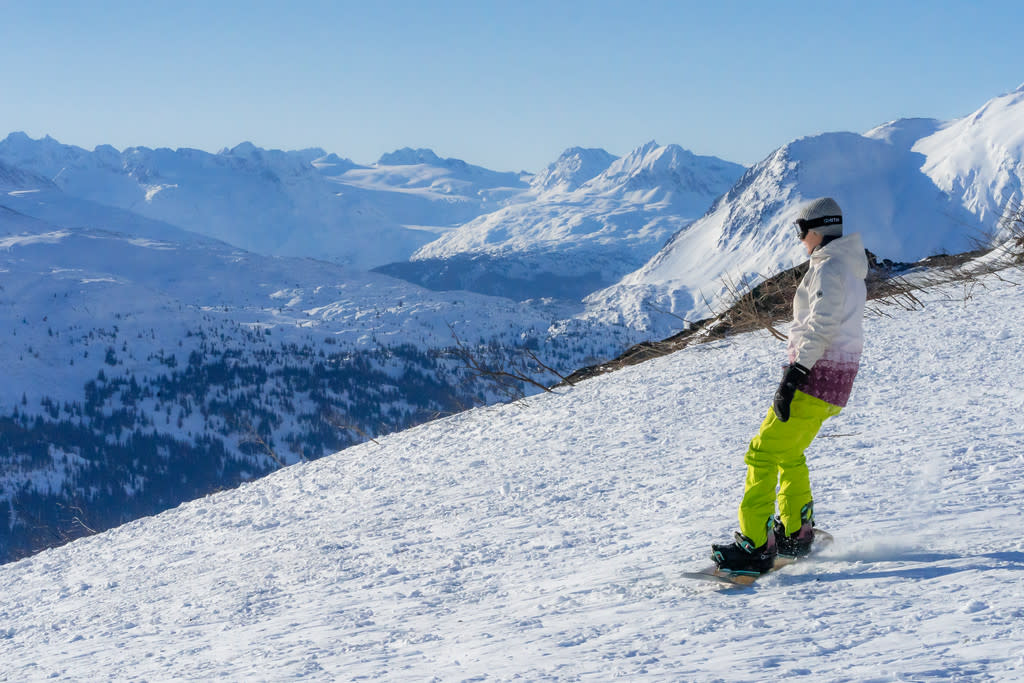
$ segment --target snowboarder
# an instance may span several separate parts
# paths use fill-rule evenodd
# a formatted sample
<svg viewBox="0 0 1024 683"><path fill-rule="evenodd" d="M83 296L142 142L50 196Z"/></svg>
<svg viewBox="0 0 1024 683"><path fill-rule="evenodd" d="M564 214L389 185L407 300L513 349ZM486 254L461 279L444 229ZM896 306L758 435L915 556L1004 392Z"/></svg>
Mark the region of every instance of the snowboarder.
<svg viewBox="0 0 1024 683"><path fill-rule="evenodd" d="M751 441L744 459L747 469L744 495L739 508L739 529L732 544L713 544L712 556L719 569L738 574L760 574L772 569L777 554L793 557L807 554L814 538L813 502L809 474L804 453L827 418L838 415L848 400L858 368L863 345L862 321L866 298L865 280L868 264L860 234L844 236L841 209L832 198L818 198L803 205L795 222L797 235L810 256L809 269L798 286L793 304L793 319L788 338L788 364L758 435ZM780 515L774 516L777 499Z"/></svg>

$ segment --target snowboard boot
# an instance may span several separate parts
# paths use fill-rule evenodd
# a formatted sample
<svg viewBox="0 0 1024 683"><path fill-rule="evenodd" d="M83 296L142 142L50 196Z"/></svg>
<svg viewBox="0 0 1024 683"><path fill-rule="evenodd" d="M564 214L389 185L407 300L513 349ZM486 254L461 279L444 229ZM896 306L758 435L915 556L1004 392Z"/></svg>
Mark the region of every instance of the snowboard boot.
<svg viewBox="0 0 1024 683"><path fill-rule="evenodd" d="M768 539L763 546L755 548L753 543L750 539L739 532L734 533L734 542L730 544L712 544L712 559L720 570L735 574L751 575L755 576L772 570L777 553L773 534L769 530Z"/></svg>
<svg viewBox="0 0 1024 683"><path fill-rule="evenodd" d="M775 526L774 533L776 541L778 554L787 557L802 557L809 554L815 537L814 530L813 508L810 503L801 510L801 526L791 534L787 534L787 531L779 517L775 517Z"/></svg>

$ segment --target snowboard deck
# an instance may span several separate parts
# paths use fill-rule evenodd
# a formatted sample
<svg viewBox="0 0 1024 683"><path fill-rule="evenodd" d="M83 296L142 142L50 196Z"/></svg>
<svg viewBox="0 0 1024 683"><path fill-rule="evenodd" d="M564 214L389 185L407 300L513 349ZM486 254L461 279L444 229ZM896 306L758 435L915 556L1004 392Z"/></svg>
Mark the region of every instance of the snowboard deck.
<svg viewBox="0 0 1024 683"><path fill-rule="evenodd" d="M700 570L691 572L683 572L681 577L691 579L707 581L728 586L750 586L760 577L795 563L804 558L785 556L777 556L771 570L762 574L737 573L719 569L717 565L713 564ZM810 553L807 557L811 557L834 542L834 537L828 532L822 529L814 528L815 534Z"/></svg>

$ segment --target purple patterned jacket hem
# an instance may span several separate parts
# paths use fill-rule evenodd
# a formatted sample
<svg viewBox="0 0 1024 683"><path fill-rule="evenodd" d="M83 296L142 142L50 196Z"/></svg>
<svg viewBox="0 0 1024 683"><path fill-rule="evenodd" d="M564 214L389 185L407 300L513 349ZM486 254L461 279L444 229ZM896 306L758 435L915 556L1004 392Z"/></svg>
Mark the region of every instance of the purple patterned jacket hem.
<svg viewBox="0 0 1024 683"><path fill-rule="evenodd" d="M821 358L813 367L807 382L800 391L836 406L845 407L851 394L854 381L859 369L859 361L837 361Z"/></svg>

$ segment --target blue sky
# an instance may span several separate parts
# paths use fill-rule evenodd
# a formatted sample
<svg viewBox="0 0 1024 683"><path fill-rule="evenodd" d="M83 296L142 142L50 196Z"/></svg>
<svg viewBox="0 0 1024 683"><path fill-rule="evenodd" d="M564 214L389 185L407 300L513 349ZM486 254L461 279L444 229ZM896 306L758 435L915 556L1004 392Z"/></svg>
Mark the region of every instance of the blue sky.
<svg viewBox="0 0 1024 683"><path fill-rule="evenodd" d="M652 139L742 163L752 164L794 138L834 130L863 131L894 118L921 116L949 119L969 114L989 99L1024 84L1024 61L1015 38L1024 30L1024 2L1001 2L734 2L429 0L347 0L119 2L0 1L0 137L16 129L91 149L97 145L189 147L215 151L247 140L266 148L320 147L365 164L401 146L424 147L497 170L540 170L569 146L602 147L619 156Z"/></svg>

